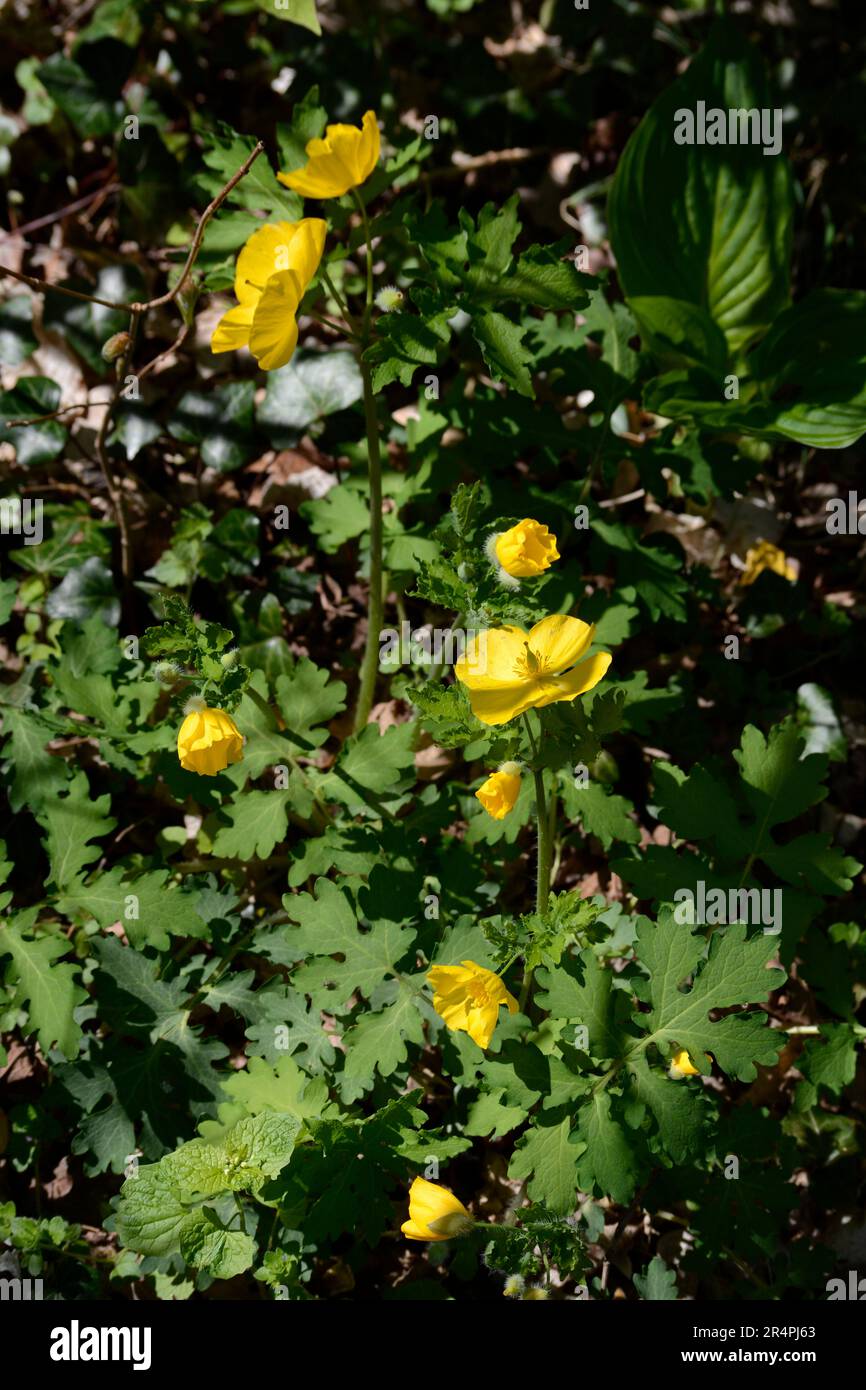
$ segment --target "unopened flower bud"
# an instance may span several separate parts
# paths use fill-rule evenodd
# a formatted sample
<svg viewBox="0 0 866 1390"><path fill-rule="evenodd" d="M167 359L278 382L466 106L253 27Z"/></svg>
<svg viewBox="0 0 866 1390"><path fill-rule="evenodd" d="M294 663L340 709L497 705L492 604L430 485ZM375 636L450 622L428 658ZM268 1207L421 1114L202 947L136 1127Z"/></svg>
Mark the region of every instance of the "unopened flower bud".
<svg viewBox="0 0 866 1390"><path fill-rule="evenodd" d="M394 311L402 305L404 298L403 292L393 285L389 285L379 290L375 297L375 304L381 311L386 313Z"/></svg>
<svg viewBox="0 0 866 1390"><path fill-rule="evenodd" d="M226 670L232 670L238 663L239 657L239 653L237 649L232 649L221 656L220 660L222 667Z"/></svg>
<svg viewBox="0 0 866 1390"><path fill-rule="evenodd" d="M131 338L128 332L124 331L112 335L104 344L101 350L101 355L106 362L112 362L124 356L127 352L131 344Z"/></svg>

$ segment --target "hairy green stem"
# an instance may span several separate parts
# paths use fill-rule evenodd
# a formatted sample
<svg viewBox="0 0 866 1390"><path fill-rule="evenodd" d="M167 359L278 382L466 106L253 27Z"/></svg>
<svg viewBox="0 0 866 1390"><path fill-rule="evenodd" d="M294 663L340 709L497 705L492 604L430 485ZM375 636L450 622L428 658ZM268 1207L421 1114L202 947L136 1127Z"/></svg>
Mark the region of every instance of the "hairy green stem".
<svg viewBox="0 0 866 1390"><path fill-rule="evenodd" d="M357 733L367 724L373 704L379 664L380 637L384 613L383 534L382 505L382 476L379 431L371 371L362 354L369 341L373 299L373 256L369 221L363 200L357 190L352 191L361 215L366 243L366 296L362 332L361 366L367 443L370 499L369 507L369 588L366 644L361 667L359 688L353 728Z"/></svg>

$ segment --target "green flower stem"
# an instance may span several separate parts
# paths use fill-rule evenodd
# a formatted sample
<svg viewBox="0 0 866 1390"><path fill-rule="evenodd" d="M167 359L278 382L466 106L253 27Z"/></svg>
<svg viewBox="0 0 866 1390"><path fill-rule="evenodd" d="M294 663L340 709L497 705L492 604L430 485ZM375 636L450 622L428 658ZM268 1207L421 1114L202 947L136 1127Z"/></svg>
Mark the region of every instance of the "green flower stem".
<svg viewBox="0 0 866 1390"><path fill-rule="evenodd" d="M379 431L371 372L362 355L370 338L370 323L373 305L373 259L370 226L365 205L357 189L352 192L362 218L366 243L366 301L361 335L362 343L360 367L362 374L367 443L370 499L369 546L369 589L366 645L361 667L359 688L353 728L357 733L367 724L373 704L379 663L380 637L384 614L383 532L382 505L382 476Z"/></svg>
<svg viewBox="0 0 866 1390"><path fill-rule="evenodd" d="M384 614L382 480L379 438L374 395L369 367L362 359L361 366L364 391L364 405L367 434L370 499L369 550L369 589L366 645L361 667L360 682L354 722L354 732L360 731L368 721L374 698L379 662L380 637Z"/></svg>

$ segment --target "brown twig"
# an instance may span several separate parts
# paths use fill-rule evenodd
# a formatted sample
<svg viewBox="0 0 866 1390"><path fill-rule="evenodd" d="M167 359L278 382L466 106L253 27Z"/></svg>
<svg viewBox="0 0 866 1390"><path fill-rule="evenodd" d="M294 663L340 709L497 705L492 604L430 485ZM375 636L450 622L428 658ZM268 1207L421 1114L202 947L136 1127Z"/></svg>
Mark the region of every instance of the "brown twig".
<svg viewBox="0 0 866 1390"><path fill-rule="evenodd" d="M123 185L118 182L108 184L64 207L58 210L15 228L15 236L21 236L40 229L45 226L51 225L64 217L84 209L95 203L99 204L113 194L121 189Z"/></svg>
<svg viewBox="0 0 866 1390"><path fill-rule="evenodd" d="M128 341L122 356L115 364L116 384L108 402L102 402L106 407L96 439L95 448L119 530L121 547L121 568L125 588L132 580L132 558L129 531L122 491L113 474L107 451L107 438L110 425L123 388L125 371L130 361L141 319L149 310L176 301L191 273L201 245L207 224L232 190L248 172L265 147L259 140L241 166L211 202L199 218L186 262L176 284L163 295L145 302L121 303L49 283L2 266L0 273L22 282L41 294L53 290L76 299L97 304L129 315ZM189 331L189 325L185 324L175 343L138 373L139 379L155 368L158 363L184 341ZM58 411L56 415L78 408L89 408L90 402ZM45 416L21 424L33 424L53 417Z"/></svg>
<svg viewBox="0 0 866 1390"><path fill-rule="evenodd" d="M107 401L79 402L62 407L55 411L27 419L7 420L4 424L4 428L9 429L26 427L57 419L61 416L73 411L87 411L93 406L106 405L110 403L110 397Z"/></svg>

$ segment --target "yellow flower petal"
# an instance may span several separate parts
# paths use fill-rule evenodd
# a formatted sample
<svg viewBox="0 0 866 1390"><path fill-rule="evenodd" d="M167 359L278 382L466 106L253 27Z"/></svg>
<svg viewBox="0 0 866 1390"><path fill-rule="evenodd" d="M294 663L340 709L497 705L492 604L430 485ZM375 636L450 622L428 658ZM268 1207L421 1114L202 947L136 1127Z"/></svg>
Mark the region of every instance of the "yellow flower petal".
<svg viewBox="0 0 866 1390"><path fill-rule="evenodd" d="M433 966L427 976L434 990L433 1007L451 1031L465 1031L482 1049L488 1046L495 1030L501 1005L505 1003L512 1014L518 1010L518 1004L497 975L469 960L464 960L461 966Z"/></svg>
<svg viewBox="0 0 866 1390"><path fill-rule="evenodd" d="M500 628L492 628L475 635L455 664L455 676L470 689L492 689L505 684L514 684L515 673L521 660L525 655L528 633L516 626L504 626Z"/></svg>
<svg viewBox="0 0 866 1390"><path fill-rule="evenodd" d="M758 545L749 549L745 558L745 569L740 579L740 583L745 586L754 583L763 571L768 570L791 582L796 582L797 570L786 557L783 551L768 541L761 541Z"/></svg>
<svg viewBox="0 0 866 1390"><path fill-rule="evenodd" d="M587 624L581 620L567 615L551 615L535 624L528 635L529 646L542 663L545 670L557 674L571 666L589 649L595 632L595 626Z"/></svg>
<svg viewBox="0 0 866 1390"><path fill-rule="evenodd" d="M414 1179L409 1192L409 1220L402 1224L400 1231L410 1239L431 1241L446 1240L466 1233L474 1224L470 1214L460 1201L448 1189L419 1177Z"/></svg>
<svg viewBox="0 0 866 1390"><path fill-rule="evenodd" d="M327 126L324 138L313 138L306 146L307 163L300 169L287 173L279 172L277 178L285 185L307 198L326 199L342 196L352 188L363 184L376 166L380 153L380 135L374 111L366 111L361 127L344 124L335 124Z"/></svg>
<svg viewBox="0 0 866 1390"><path fill-rule="evenodd" d="M519 795L521 784L520 774L497 771L489 776L480 788L476 791L475 795L485 809L494 819L501 820L513 809Z"/></svg>
<svg viewBox="0 0 866 1390"><path fill-rule="evenodd" d="M532 577L542 574L556 560L560 558L555 537L546 526L532 519L526 518L496 538L495 551L498 562L509 575L518 578Z"/></svg>
<svg viewBox="0 0 866 1390"><path fill-rule="evenodd" d="M224 770L229 764L241 761L243 754L243 738L230 716L224 711L212 708L206 708L192 712L186 716L178 732L177 749L179 760L184 769L208 776L215 775Z"/></svg>
<svg viewBox="0 0 866 1390"><path fill-rule="evenodd" d="M241 349L248 346L255 304L248 303L236 305L222 317L214 330L211 341L211 349L214 354Z"/></svg>
<svg viewBox="0 0 866 1390"><path fill-rule="evenodd" d="M255 310L250 335L250 349L262 370L269 371L285 366L294 353L298 338L298 328L295 316L302 294L302 288L295 272L288 270L270 278Z"/></svg>

